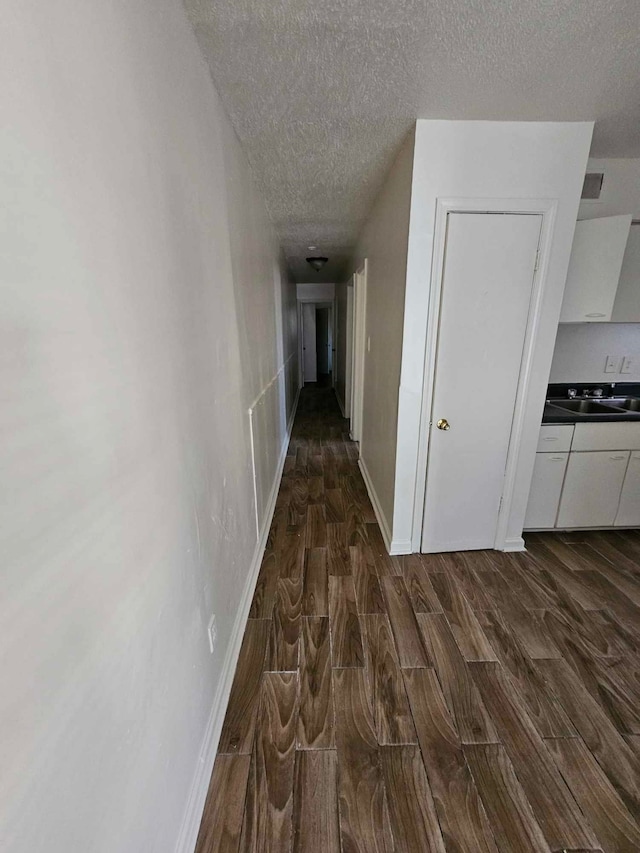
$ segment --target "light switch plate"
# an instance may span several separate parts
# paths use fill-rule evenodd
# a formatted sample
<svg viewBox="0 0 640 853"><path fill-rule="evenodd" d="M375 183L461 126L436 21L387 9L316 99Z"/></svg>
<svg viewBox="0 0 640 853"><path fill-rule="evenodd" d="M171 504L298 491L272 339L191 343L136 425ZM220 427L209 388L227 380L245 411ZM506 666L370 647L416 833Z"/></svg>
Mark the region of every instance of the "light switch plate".
<svg viewBox="0 0 640 853"><path fill-rule="evenodd" d="M624 356L622 360L622 364L620 370L620 374L628 374L633 372L634 368L634 358L631 356Z"/></svg>
<svg viewBox="0 0 640 853"><path fill-rule="evenodd" d="M604 373L618 373L618 366L620 362L620 358L610 355L606 357L605 364Z"/></svg>

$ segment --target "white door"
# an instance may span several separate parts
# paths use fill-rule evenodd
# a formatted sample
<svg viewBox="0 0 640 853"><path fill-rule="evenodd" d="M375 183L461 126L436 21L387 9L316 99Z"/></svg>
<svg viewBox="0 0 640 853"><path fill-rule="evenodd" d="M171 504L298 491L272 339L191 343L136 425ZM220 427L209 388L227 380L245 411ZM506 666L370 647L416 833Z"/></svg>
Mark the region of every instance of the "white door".
<svg viewBox="0 0 640 853"><path fill-rule="evenodd" d="M627 526L640 527L640 452L633 452L630 458L624 481L618 510L615 521L615 526Z"/></svg>
<svg viewBox="0 0 640 853"><path fill-rule="evenodd" d="M350 418L351 408L352 382L352 359L353 337L353 285L348 285L347 290L346 334L345 345L345 414Z"/></svg>
<svg viewBox="0 0 640 853"><path fill-rule="evenodd" d="M590 452L572 452L569 459L558 517L557 526L563 528L612 526L616 518L624 479L630 455L629 451L592 451Z"/></svg>
<svg viewBox="0 0 640 853"><path fill-rule="evenodd" d="M315 303L302 303L302 326L303 348L303 382L317 382L317 377L316 328L316 308Z"/></svg>
<svg viewBox="0 0 640 853"><path fill-rule="evenodd" d="M428 456L422 547L423 552L494 548L528 319L542 219L539 214L449 213L442 284Z"/></svg>
<svg viewBox="0 0 640 853"><path fill-rule="evenodd" d="M534 468L524 525L525 529L549 529L555 526L569 454L565 453L544 453L537 453Z"/></svg>

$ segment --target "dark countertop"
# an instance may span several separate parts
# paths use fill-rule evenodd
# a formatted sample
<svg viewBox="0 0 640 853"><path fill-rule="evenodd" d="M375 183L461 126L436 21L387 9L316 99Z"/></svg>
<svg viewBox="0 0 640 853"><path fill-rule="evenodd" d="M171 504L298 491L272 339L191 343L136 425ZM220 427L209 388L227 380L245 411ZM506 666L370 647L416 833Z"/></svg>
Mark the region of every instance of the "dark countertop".
<svg viewBox="0 0 640 853"><path fill-rule="evenodd" d="M602 423L626 421L640 421L640 412L631 411L607 414L598 413L588 414L566 411L553 406L553 399L569 399L568 388L576 389L578 398L582 399L584 392L599 388L603 389L602 402L607 403L607 397L640 397L640 383L618 383L614 384L594 383L574 383L572 384L557 384L549 385L547 393L547 401L544 408L542 422L544 424L569 424L598 422Z"/></svg>

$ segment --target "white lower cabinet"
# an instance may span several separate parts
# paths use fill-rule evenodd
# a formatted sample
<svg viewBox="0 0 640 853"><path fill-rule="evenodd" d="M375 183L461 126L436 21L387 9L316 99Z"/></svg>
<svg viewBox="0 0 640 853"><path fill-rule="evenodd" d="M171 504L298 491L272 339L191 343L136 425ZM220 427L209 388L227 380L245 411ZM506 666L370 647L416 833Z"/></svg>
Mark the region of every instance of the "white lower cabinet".
<svg viewBox="0 0 640 853"><path fill-rule="evenodd" d="M633 526L640 527L640 452L633 452L629 461L622 489L619 507L615 520L615 526Z"/></svg>
<svg viewBox="0 0 640 853"><path fill-rule="evenodd" d="M525 520L525 528L532 529L543 529L555 527L569 453L547 453L541 452L536 455L531 487Z"/></svg>
<svg viewBox="0 0 640 853"><path fill-rule="evenodd" d="M630 455L629 451L590 451L570 453L556 526L563 528L613 526L616 519L624 479Z"/></svg>

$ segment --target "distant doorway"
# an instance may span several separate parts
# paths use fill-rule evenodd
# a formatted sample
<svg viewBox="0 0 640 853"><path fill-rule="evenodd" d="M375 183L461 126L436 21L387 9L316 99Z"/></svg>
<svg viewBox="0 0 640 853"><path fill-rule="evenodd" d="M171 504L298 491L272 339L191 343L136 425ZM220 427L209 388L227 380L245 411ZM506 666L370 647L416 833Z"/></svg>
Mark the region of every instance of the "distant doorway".
<svg viewBox="0 0 640 853"><path fill-rule="evenodd" d="M319 375L328 375L332 373L332 349L331 310L330 306L316 306L316 340L317 370Z"/></svg>
<svg viewBox="0 0 640 853"><path fill-rule="evenodd" d="M333 303L329 302L318 303L314 302L303 302L301 306L301 321L300 325L302 342L302 374L303 384L318 383L325 387L332 387L335 368L334 327L334 308Z"/></svg>

